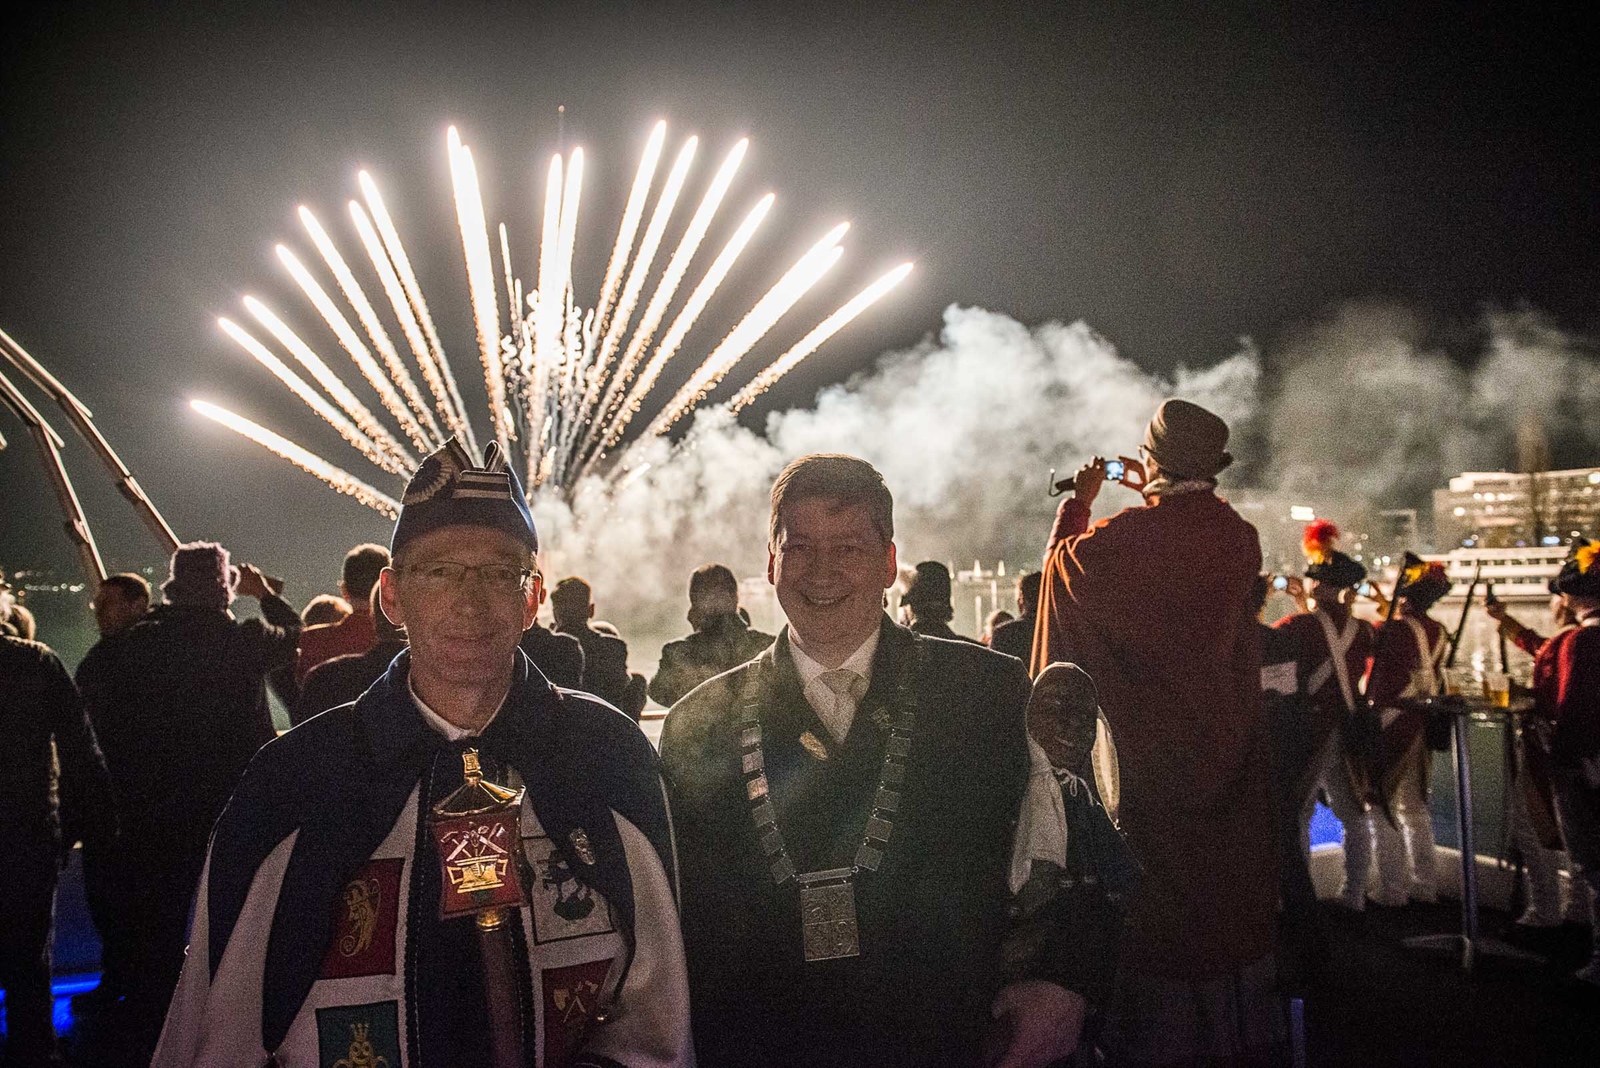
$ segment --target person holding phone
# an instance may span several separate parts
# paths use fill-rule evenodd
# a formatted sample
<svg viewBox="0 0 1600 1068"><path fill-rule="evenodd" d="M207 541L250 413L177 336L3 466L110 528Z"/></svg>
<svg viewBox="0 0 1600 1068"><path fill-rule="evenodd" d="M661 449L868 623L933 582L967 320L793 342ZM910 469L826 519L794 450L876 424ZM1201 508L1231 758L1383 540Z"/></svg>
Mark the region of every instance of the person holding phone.
<svg viewBox="0 0 1600 1068"><path fill-rule="evenodd" d="M1334 547L1340 531L1331 521L1315 520L1305 528L1301 544L1307 560L1300 611L1280 619L1275 628L1290 638L1294 647L1312 761L1293 772L1291 788L1298 798L1301 850L1309 849L1308 825L1320 789L1344 830L1345 879L1337 900L1354 911L1363 910L1372 867L1373 831L1367 800L1368 789L1362 763L1353 752L1348 733L1362 697L1361 687L1374 653L1373 628L1350 611L1356 589L1367 580L1364 566Z"/></svg>
<svg viewBox="0 0 1600 1068"><path fill-rule="evenodd" d="M1147 429L1139 457L1092 458L1071 479L1072 495L1062 500L1046 550L1034 671L1058 660L1076 663L1094 678L1118 748L1121 785L1119 820L1146 873L1133 899L1117 994L1108 1012L1107 1043L1122 1064L1237 1063L1271 1057L1283 1042L1282 1005L1275 988L1278 892L1271 745L1261 689L1261 641L1254 612L1262 558L1258 532L1216 493L1218 475L1231 463L1226 422L1197 404L1175 398L1162 404ZM1091 508L1107 481L1136 491L1143 500L1091 525Z"/></svg>

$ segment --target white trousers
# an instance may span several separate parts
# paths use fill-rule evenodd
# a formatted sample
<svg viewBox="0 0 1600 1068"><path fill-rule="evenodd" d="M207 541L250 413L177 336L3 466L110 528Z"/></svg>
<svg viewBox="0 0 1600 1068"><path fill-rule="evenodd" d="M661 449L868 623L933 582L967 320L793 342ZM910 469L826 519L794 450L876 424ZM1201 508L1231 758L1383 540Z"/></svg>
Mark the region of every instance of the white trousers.
<svg viewBox="0 0 1600 1068"><path fill-rule="evenodd" d="M1336 733L1329 741L1318 784L1326 795L1332 812L1343 828L1343 847L1345 876L1340 895L1349 906L1362 908L1371 876L1373 845L1372 817L1364 803L1351 791L1344 763L1344 750ZM1304 807L1301 821L1302 845L1309 853L1309 825L1315 806L1315 791Z"/></svg>
<svg viewBox="0 0 1600 1068"><path fill-rule="evenodd" d="M1402 903L1409 897L1431 899L1437 895L1437 868L1435 839L1431 816L1425 797L1422 768L1414 761L1401 779L1392 806L1398 829L1380 811L1372 815L1379 885L1378 898L1388 904Z"/></svg>
<svg viewBox="0 0 1600 1068"><path fill-rule="evenodd" d="M1566 909L1563 900L1560 871L1565 856L1563 850L1546 848L1541 843L1529 815L1524 792L1521 788L1513 790L1510 812L1511 834L1524 861L1524 884L1526 896L1526 918L1533 923L1556 925L1562 922Z"/></svg>

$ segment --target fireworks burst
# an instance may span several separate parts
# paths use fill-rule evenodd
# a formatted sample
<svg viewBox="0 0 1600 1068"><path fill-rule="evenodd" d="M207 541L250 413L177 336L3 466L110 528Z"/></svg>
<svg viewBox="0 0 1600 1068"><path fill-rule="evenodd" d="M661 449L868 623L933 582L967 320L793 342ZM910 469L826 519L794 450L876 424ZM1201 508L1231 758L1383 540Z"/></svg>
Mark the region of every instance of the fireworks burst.
<svg viewBox="0 0 1600 1068"><path fill-rule="evenodd" d="M638 435L629 439L632 422L773 206L774 193L760 197L669 319L680 289L729 192L750 144L741 139L723 159L658 274L654 267L698 154L699 138L687 138L650 205L668 134L665 122L657 123L646 142L597 298L587 310L578 302L572 270L584 169L582 148L552 158L547 174L534 288L528 291L513 266L513 243L504 224L498 225L498 266L492 249L474 156L453 126L447 133L447 151L488 412L488 437L526 468L529 493L542 489L569 499L586 475L614 481L629 469L620 456L634 440L667 434L719 386L775 326L842 259L847 222L830 229L738 321ZM285 245L276 247L279 259L374 393L398 432L356 396L315 348L255 297L243 298L250 315L314 381L306 381L261 340L227 318L218 321L223 331L330 425L369 462L392 475L407 476L418 462L406 444L427 453L453 434L477 451L477 437L403 243L373 179L364 171L357 176L363 199L349 201L350 218L428 395L418 385L382 318L327 231L307 207L299 208L299 220L361 330L301 259ZM734 412L744 408L905 278L913 266L909 262L890 271L826 318L744 385L729 402ZM394 514L394 500L298 444L222 408L197 399L193 409L261 445L379 512Z"/></svg>

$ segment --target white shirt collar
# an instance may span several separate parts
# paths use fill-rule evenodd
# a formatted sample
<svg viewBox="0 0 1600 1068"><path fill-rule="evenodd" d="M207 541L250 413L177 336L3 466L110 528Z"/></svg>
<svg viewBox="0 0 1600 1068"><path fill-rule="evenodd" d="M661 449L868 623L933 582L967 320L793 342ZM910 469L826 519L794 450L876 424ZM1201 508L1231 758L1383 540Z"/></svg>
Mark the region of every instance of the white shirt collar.
<svg viewBox="0 0 1600 1068"><path fill-rule="evenodd" d="M417 706L426 724L433 730L452 743L479 736L498 715L503 708L510 691L509 687L500 704L483 728L472 730L463 729L451 723L429 707L417 693L408 674L407 683L409 694Z"/></svg>
<svg viewBox="0 0 1600 1068"><path fill-rule="evenodd" d="M839 670L851 670L870 682L872 665L882 628L875 628L857 649L839 666ZM788 645L803 688L807 687L829 669L805 653L794 639L791 631Z"/></svg>

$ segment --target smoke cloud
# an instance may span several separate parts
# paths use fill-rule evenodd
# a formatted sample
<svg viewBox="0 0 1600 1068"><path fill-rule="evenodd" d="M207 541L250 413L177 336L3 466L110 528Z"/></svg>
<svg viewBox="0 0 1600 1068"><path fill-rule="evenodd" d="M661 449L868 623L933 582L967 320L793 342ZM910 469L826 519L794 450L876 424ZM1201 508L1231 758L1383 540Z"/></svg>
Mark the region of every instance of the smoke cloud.
<svg viewBox="0 0 1600 1068"><path fill-rule="evenodd" d="M1325 320L1298 333L1270 356L1275 375L1255 422L1262 448L1249 465L1249 484L1351 508L1430 508L1431 491L1462 470L1517 469L1520 461L1555 467L1588 465L1600 461L1600 374L1588 344L1564 333L1533 311L1486 313L1453 361L1440 345L1425 341L1430 325L1414 313L1390 307L1360 305L1344 307ZM1547 453L1542 457L1525 455L1530 448Z"/></svg>
<svg viewBox="0 0 1600 1068"><path fill-rule="evenodd" d="M557 554L546 564L554 576L577 572L596 580L599 615L623 621L645 650L685 630L687 576L702 563L719 560L745 579L765 573L768 490L784 463L809 451L842 451L865 457L883 472L896 498L897 540L903 560L996 561L1023 568L1037 559L1056 504L1045 492L1051 466L1063 477L1092 454L1130 453L1160 400L1178 394L1215 410L1232 424L1237 463L1223 481L1236 492L1292 495L1326 514L1353 519L1361 510L1413 506L1427 519L1431 491L1462 470L1514 468L1530 440L1547 442L1554 467L1600 462L1600 369L1587 342L1565 334L1536 312L1489 312L1450 351L1428 340L1432 325L1413 313L1388 306L1350 305L1261 351L1247 339L1237 352L1208 367L1178 369L1169 379L1143 371L1085 323L1028 325L983 309L951 306L936 337L881 358L873 368L820 392L813 407L771 414L760 434L740 425L721 409L702 410L681 444L653 440L630 453L631 471L608 496L596 482L580 490L571 509L544 502L538 518ZM1136 502L1111 489L1104 507Z"/></svg>
<svg viewBox="0 0 1600 1068"><path fill-rule="evenodd" d="M1256 406L1260 359L1249 349L1207 369L1178 372L1171 381L1152 376L1118 354L1114 346L1083 323L1029 326L981 309L951 307L938 337L881 359L873 370L821 391L813 409L774 413L760 435L715 409L700 412L689 435L675 448L654 440L629 456L634 472L609 497L594 487L579 490L572 511L546 506L538 519L560 554L549 563L554 571L610 576L596 596L600 615L627 620L632 631L665 637L682 631L688 574L701 563L722 561L743 578L765 572L768 492L776 473L793 457L816 451L848 452L866 458L882 471L896 497L896 539L903 560L1008 560L1015 567L1038 559L1056 504L1046 494L1048 468L1071 471L1090 454L1128 452L1141 440L1144 425L1162 398L1179 392L1235 421L1248 418Z"/></svg>

